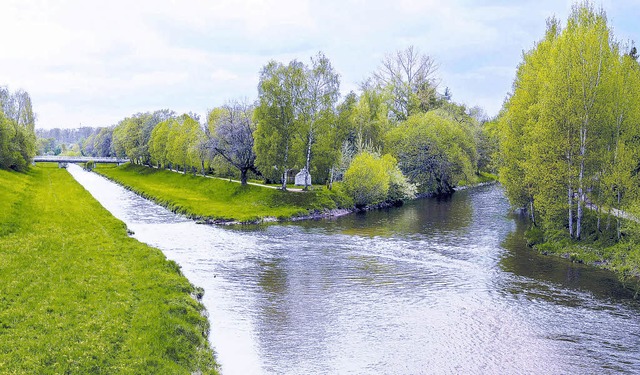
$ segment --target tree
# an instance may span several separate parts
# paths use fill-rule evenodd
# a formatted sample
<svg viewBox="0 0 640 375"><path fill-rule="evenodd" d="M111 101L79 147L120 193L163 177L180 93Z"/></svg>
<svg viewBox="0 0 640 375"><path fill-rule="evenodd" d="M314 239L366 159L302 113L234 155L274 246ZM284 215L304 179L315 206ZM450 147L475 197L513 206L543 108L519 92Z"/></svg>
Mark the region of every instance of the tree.
<svg viewBox="0 0 640 375"><path fill-rule="evenodd" d="M105 127L100 129L94 140L94 151L96 156L103 157L110 157L114 156L112 145L112 139L114 127Z"/></svg>
<svg viewBox="0 0 640 375"><path fill-rule="evenodd" d="M332 189L334 181L341 179L348 166L352 159L355 147L356 134L353 119L354 113L358 98L355 93L350 92L337 107L337 113L326 120L328 125L324 130L323 136L319 138L316 154L316 167L315 175L323 181L329 179L329 189ZM324 174L320 173L322 170Z"/></svg>
<svg viewBox="0 0 640 375"><path fill-rule="evenodd" d="M156 164L159 167L167 168L169 161L169 134L171 130L171 126L175 123L175 119L167 119L157 124L151 133L149 144L149 151L152 162Z"/></svg>
<svg viewBox="0 0 640 375"><path fill-rule="evenodd" d="M311 168L312 149L320 136L327 135L327 126L334 121L335 105L339 96L339 76L334 70L328 58L319 52L315 59L311 59L312 63L310 69L305 69L305 80L303 88L301 104L301 114L302 120L300 125L302 138L306 144L306 152L305 169L307 176L305 179L305 189L307 189L309 180L308 176L310 172Z"/></svg>
<svg viewBox="0 0 640 375"><path fill-rule="evenodd" d="M182 170L186 175L189 167L194 167L200 164L199 156L197 147L198 141L202 135L203 131L199 123L187 114L184 114L173 121L170 127L167 137L167 158L172 165L178 166L182 166Z"/></svg>
<svg viewBox="0 0 640 375"><path fill-rule="evenodd" d="M373 75L377 87L387 91L391 100L390 108L396 121L406 120L410 115L420 112L426 112L431 108L436 97L437 81L435 77L437 66L432 58L419 52L415 47L411 46L403 50L398 51L393 55L386 56L378 70Z"/></svg>
<svg viewBox="0 0 640 375"><path fill-rule="evenodd" d="M413 184L417 184L420 193L429 194L447 195L453 193L453 188L462 181L470 181L475 170L476 150L473 135L466 131L462 125L442 115L432 111L427 113L413 115L393 129L386 135L386 149L398 159L400 168Z"/></svg>
<svg viewBox="0 0 640 375"><path fill-rule="evenodd" d="M5 87L0 87L0 168L17 170L19 171L26 170L31 160L36 153L36 139L34 130L36 117L32 109L31 100L28 94L24 90L19 90L13 94Z"/></svg>
<svg viewBox="0 0 640 375"><path fill-rule="evenodd" d="M118 157L128 157L133 163L142 164L150 164L149 143L152 131L158 123L175 117L175 112L166 109L153 112L139 113L124 119L116 126L113 136L114 149Z"/></svg>
<svg viewBox="0 0 640 375"><path fill-rule="evenodd" d="M256 165L264 177L276 179L280 177L282 184L282 189L286 190L288 174L295 164L294 148L300 146L295 143L296 126L301 116L300 110L304 85L304 65L295 60L286 65L273 61L264 66L260 74L259 91L259 104L255 112L257 123L254 140L254 149L256 156Z"/></svg>
<svg viewBox="0 0 640 375"><path fill-rule="evenodd" d="M525 54L517 73L513 92L506 102L499 120L501 160L500 175L512 204L527 207L533 220L549 233L563 231L571 238L580 239L584 237L584 211L587 204L623 206L625 193L637 190L637 174L634 178L632 156L638 152L637 105L638 66L633 57L621 52L619 47L612 39L604 11L597 11L588 3L574 6L564 30L555 19L548 20L545 38L532 50Z"/></svg>
<svg viewBox="0 0 640 375"><path fill-rule="evenodd" d="M352 162L344 177L343 184L345 190L354 200L357 206L363 206L369 204L376 204L385 200L389 189L389 176L383 162L373 154L367 152L363 152L356 156Z"/></svg>
<svg viewBox="0 0 640 375"><path fill-rule="evenodd" d="M364 87L359 99L352 112L352 116L351 120L355 129L356 137L354 148L362 149L365 144L369 145L373 148L381 148L384 143L384 134L389 130L390 126L388 118L389 107L387 105L387 95L383 92L377 91L368 86Z"/></svg>
<svg viewBox="0 0 640 375"><path fill-rule="evenodd" d="M247 173L251 171L258 173L255 164L256 155L254 151L254 134L257 126L253 119L253 115L254 107L245 103L241 103L236 101L227 104L220 108L215 109L209 112L208 119L208 127L211 135L210 146L215 153L219 155L240 172L240 177L242 185L247 185Z"/></svg>

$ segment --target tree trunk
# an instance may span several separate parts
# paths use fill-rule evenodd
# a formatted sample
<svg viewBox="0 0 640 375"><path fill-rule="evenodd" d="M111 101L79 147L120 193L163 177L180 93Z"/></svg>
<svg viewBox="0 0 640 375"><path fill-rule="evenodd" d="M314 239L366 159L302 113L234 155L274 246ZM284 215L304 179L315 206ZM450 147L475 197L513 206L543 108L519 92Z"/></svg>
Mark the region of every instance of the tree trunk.
<svg viewBox="0 0 640 375"><path fill-rule="evenodd" d="M244 168L242 168L241 170L240 168L241 176L241 185L247 185L247 174L248 170Z"/></svg>
<svg viewBox="0 0 640 375"><path fill-rule="evenodd" d="M530 217L534 226L536 226L535 215L534 207L534 203L533 198L530 198Z"/></svg>
<svg viewBox="0 0 640 375"><path fill-rule="evenodd" d="M571 238L573 238L573 214L572 210L573 200L573 191L571 186L569 186L568 191L568 206L569 204L568 213L568 217L569 233Z"/></svg>
<svg viewBox="0 0 640 375"><path fill-rule="evenodd" d="M576 238L579 239L581 238L581 229L583 213L583 205L585 197L585 194L583 186L583 182L585 163L586 145L586 141L587 131L586 124L584 124L581 130L580 162L579 176L578 181L578 192L577 213L576 234ZM586 123L588 121L588 116L587 118Z"/></svg>
<svg viewBox="0 0 640 375"><path fill-rule="evenodd" d="M619 190L617 192L617 203L618 215L616 215L616 219L617 237L619 241L621 238L621 221L619 216L621 212L620 209L621 194Z"/></svg>
<svg viewBox="0 0 640 375"><path fill-rule="evenodd" d="M334 167L332 166L330 170L330 175L329 186L329 190L332 190L332 186L334 178Z"/></svg>
<svg viewBox="0 0 640 375"><path fill-rule="evenodd" d="M205 169L204 160L201 160L201 168L202 176L205 177L206 175L205 173Z"/></svg>
<svg viewBox="0 0 640 375"><path fill-rule="evenodd" d="M308 190L310 176L309 172L310 170L311 148L313 140L313 132L311 131L309 135L308 142L306 160L306 166L305 181L304 190Z"/></svg>
<svg viewBox="0 0 640 375"><path fill-rule="evenodd" d="M288 167L288 158L289 144L287 143L285 150L284 161L283 166L284 164L284 169L282 181L282 190L286 191L287 189L287 185Z"/></svg>
<svg viewBox="0 0 640 375"><path fill-rule="evenodd" d="M286 191L287 189L287 179L288 171L286 168L283 174L282 181L282 190Z"/></svg>

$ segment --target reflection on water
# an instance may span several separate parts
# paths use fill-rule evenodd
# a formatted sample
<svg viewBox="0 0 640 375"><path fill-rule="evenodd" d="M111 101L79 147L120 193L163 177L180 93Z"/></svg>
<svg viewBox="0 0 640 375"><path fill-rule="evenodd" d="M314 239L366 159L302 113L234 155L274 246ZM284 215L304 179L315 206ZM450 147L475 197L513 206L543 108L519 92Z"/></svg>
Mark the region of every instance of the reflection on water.
<svg viewBox="0 0 640 375"><path fill-rule="evenodd" d="M509 209L500 187L491 186L458 193L449 200L425 199L397 208L326 220L247 227L223 228L200 225L174 215L96 176L72 167L71 172L104 205L131 228L138 239L159 248L182 266L184 274L195 284L206 289L204 301L212 323L211 339L226 374L320 374L543 373L547 374L640 372L639 306L609 273L535 254L523 245L520 224L508 215Z"/></svg>

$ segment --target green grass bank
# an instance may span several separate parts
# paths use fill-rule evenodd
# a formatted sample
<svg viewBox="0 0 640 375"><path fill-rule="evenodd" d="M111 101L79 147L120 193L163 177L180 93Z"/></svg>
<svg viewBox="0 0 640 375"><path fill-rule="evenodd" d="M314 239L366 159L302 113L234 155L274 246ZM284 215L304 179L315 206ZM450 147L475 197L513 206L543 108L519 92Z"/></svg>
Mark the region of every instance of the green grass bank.
<svg viewBox="0 0 640 375"><path fill-rule="evenodd" d="M202 314L203 306L191 297L198 292L181 273L175 263L167 260L161 252L128 237L124 224L113 217L63 169L42 163L25 174L0 170L0 303L0 374L166 374L217 373L217 366L207 340L209 323Z"/></svg>
<svg viewBox="0 0 640 375"><path fill-rule="evenodd" d="M353 206L353 202L338 187L331 190L321 188L306 192L290 192L250 185L243 186L236 182L199 176L188 175L138 165L126 164L121 166L99 165L94 171L159 204L175 212L194 218L203 219L218 223L231 222L252 223L266 218L289 219L309 215L324 211Z"/></svg>

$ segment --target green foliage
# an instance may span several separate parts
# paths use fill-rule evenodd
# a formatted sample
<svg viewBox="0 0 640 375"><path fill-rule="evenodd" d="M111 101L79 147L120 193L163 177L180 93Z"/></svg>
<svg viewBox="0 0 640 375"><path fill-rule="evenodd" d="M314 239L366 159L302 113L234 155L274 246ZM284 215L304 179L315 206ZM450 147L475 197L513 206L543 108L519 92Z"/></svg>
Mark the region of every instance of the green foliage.
<svg viewBox="0 0 640 375"><path fill-rule="evenodd" d="M202 314L203 306L189 296L195 289L180 272L176 264L167 260L161 252L129 238L122 223L114 218L63 170L52 164L39 164L26 174L0 171L0 217L0 372L11 374L95 374L99 373L120 374L164 373L176 374L216 374L216 365L207 341L208 321Z"/></svg>
<svg viewBox="0 0 640 375"><path fill-rule="evenodd" d="M388 93L376 91L367 87L363 92L354 107L351 113L351 120L355 133L355 142L358 142L360 146L365 144L369 145L373 148L381 148L384 144L384 135L390 128L390 122L388 116L389 111L387 103Z"/></svg>
<svg viewBox="0 0 640 375"><path fill-rule="evenodd" d="M530 51L525 54L516 76L513 93L506 103L497 124L497 133L500 139L500 177L512 205L527 208L534 221L547 231L564 233L567 237L585 239L590 235L585 216L587 201L601 207L625 209L638 195L637 156L640 151L639 104L640 70L636 61L629 57L612 38L604 11L596 11L589 2L574 6L566 26L563 30L556 19L548 20L546 36Z"/></svg>
<svg viewBox="0 0 640 375"><path fill-rule="evenodd" d="M256 119L258 124L254 136L254 149L256 156L256 165L263 175L270 180L281 181L286 188L286 175L296 164L296 158L301 159L303 146L296 139L296 116L301 100L300 94L304 83L304 64L294 60L287 65L273 61L264 66L261 72L259 86L259 104L255 112Z"/></svg>
<svg viewBox="0 0 640 375"><path fill-rule="evenodd" d="M88 171L92 171L95 167L96 165L95 161L91 160L85 163L83 168Z"/></svg>
<svg viewBox="0 0 640 375"><path fill-rule="evenodd" d="M152 131L149 143L149 150L151 162L162 167L166 167L169 162L169 155L168 146L169 136L174 120L171 119L160 122Z"/></svg>
<svg viewBox="0 0 640 375"><path fill-rule="evenodd" d="M35 116L32 110L31 101L29 95L24 91L20 90L11 94L6 87L0 87L0 169L10 169L18 171L23 171L27 169L33 157L36 153L36 139L34 131L35 123Z"/></svg>
<svg viewBox="0 0 640 375"><path fill-rule="evenodd" d="M124 119L114 128L112 136L112 147L117 157L128 157L133 163L142 164L146 164L150 163L150 157L149 144L152 132L156 125L164 121L175 118L175 113L168 110L161 110L151 113L139 113Z"/></svg>
<svg viewBox="0 0 640 375"><path fill-rule="evenodd" d="M352 197L357 206L373 205L386 201L396 201L411 198L415 195L415 186L409 184L404 176L397 166L397 161L390 155L386 155L379 157L374 154L365 151L355 156L344 177L343 184L345 192Z"/></svg>
<svg viewBox="0 0 640 375"><path fill-rule="evenodd" d="M472 181L475 169L476 151L473 135L469 129L435 111L413 115L386 134L386 149L399 159L400 168L413 184L417 184L420 193L449 194L453 192L453 188L464 181Z"/></svg>
<svg viewBox="0 0 640 375"><path fill-rule="evenodd" d="M97 172L174 211L195 218L200 218L218 221L228 221L251 222L267 217L288 218L308 214L313 211L343 207L345 200L339 192L327 191L291 192L250 185L243 185L223 179L185 175L169 171L126 164L116 168L96 168Z"/></svg>
<svg viewBox="0 0 640 375"><path fill-rule="evenodd" d="M389 178L384 162L371 153L363 152L355 157L345 174L343 182L346 192L352 196L357 206L361 206L380 203L386 199L389 188Z"/></svg>

